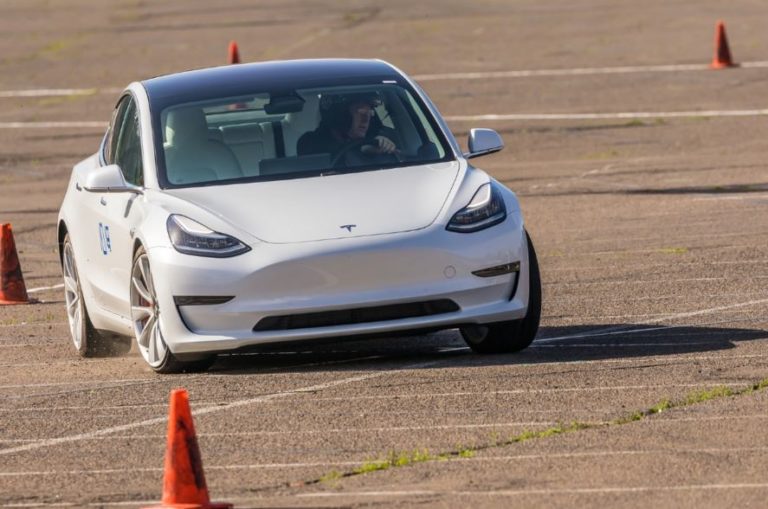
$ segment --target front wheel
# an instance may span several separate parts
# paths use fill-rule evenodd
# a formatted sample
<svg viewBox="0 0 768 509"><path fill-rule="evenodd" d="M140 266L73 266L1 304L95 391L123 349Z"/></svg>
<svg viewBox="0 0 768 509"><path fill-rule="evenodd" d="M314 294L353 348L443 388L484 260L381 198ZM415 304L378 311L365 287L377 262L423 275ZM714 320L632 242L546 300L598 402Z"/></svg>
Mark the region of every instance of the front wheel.
<svg viewBox="0 0 768 509"><path fill-rule="evenodd" d="M528 347L534 339L538 330L541 313L541 285L539 267L534 247L530 238L526 232L529 266L529 299L527 313L522 319L483 325L474 325L461 328L461 333L465 341L472 350L479 353L507 353L520 351Z"/></svg>
<svg viewBox="0 0 768 509"><path fill-rule="evenodd" d="M171 373L203 371L209 368L215 360L215 355L188 361L179 360L169 349L161 331L159 317L161 312L153 279L148 256L144 248L140 247L135 254L131 274L130 295L131 311L134 333L139 351L147 364L157 373Z"/></svg>

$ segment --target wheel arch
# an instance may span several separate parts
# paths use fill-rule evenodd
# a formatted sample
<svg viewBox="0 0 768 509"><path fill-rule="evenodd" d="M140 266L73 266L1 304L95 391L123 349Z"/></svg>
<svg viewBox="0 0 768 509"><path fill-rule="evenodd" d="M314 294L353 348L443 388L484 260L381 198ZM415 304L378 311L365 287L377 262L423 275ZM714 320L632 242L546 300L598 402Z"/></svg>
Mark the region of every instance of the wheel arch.
<svg viewBox="0 0 768 509"><path fill-rule="evenodd" d="M141 247L145 247L143 241L139 238L138 237L134 239L132 249L132 259L136 257L136 253Z"/></svg>
<svg viewBox="0 0 768 509"><path fill-rule="evenodd" d="M59 260L61 265L63 266L63 248L64 240L68 232L67 225L63 219L59 221L57 230L58 248Z"/></svg>

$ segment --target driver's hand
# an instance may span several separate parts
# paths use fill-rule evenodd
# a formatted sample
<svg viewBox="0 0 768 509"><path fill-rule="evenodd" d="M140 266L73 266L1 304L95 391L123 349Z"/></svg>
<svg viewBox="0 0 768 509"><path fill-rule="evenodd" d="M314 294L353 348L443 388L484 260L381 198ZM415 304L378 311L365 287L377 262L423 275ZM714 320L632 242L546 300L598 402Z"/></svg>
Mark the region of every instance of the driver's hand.
<svg viewBox="0 0 768 509"><path fill-rule="evenodd" d="M397 148L393 141L386 137L381 135L374 137L375 144L364 145L361 149L362 153L377 154L391 154L396 152Z"/></svg>

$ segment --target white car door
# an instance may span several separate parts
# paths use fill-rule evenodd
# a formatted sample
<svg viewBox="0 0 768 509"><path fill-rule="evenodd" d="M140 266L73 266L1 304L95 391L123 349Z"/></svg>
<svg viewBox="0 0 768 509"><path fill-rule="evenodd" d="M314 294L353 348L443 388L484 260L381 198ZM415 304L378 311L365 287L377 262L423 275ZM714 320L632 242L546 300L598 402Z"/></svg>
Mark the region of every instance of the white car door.
<svg viewBox="0 0 768 509"><path fill-rule="evenodd" d="M98 248L101 255L95 258L95 268L99 276L92 282L95 298L100 307L124 317L130 317L129 289L133 247L133 232L141 213L137 201L142 199L138 193L126 192L93 193L94 228L98 225ZM106 155L106 163L119 165L126 182L138 186L143 186L143 171L138 112L135 101L131 96L127 94L118 106L118 113L112 135L111 146Z"/></svg>

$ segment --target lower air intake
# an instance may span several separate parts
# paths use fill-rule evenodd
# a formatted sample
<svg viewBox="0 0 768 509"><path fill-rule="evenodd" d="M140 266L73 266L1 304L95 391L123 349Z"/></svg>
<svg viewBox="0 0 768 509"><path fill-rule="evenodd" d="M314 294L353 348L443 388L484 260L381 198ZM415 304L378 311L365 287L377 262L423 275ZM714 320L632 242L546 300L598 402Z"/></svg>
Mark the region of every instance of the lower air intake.
<svg viewBox="0 0 768 509"><path fill-rule="evenodd" d="M260 320L253 329L256 332L323 327L346 325L402 319L434 315L459 311L459 306L451 300L446 299L419 302L398 304L310 313L266 317Z"/></svg>

